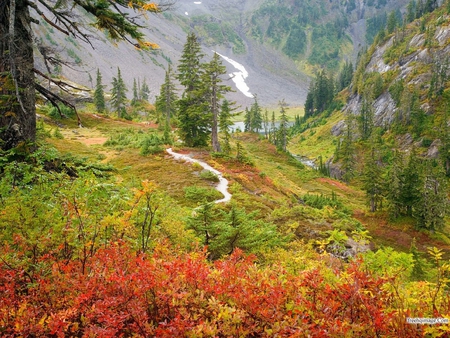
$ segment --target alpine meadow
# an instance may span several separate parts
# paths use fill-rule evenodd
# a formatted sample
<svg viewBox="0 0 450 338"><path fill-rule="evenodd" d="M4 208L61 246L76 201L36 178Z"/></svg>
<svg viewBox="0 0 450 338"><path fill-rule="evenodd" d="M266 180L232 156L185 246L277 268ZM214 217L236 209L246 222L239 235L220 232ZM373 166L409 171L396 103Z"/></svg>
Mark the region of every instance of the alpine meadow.
<svg viewBox="0 0 450 338"><path fill-rule="evenodd" d="M450 337L450 0L160 0L0 0L0 337Z"/></svg>

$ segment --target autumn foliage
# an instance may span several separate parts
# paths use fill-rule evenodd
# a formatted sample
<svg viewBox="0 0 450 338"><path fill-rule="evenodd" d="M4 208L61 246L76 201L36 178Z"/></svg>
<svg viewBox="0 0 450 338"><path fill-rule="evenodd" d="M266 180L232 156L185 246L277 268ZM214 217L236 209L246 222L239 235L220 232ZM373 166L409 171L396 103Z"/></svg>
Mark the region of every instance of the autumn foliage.
<svg viewBox="0 0 450 338"><path fill-rule="evenodd" d="M141 254L131 249L123 242L117 242L97 251L88 261L83 271L80 260L65 260L52 255L43 256L32 266L25 267L3 260L0 264L0 334L4 337L22 336L69 337L131 337L274 337L408 337L423 336L425 327L406 324L406 316L422 316L426 306L412 314L400 311L399 299L391 289L392 282L387 278L371 276L362 270L360 261L353 262L341 271L335 271L335 278L327 277L327 272L316 269L293 275L279 266L262 267L257 265L253 256L248 256L237 250L228 258L212 263L208 260L206 251L183 252L165 243L158 244L151 255ZM20 253L4 246L1 257L15 257L20 263ZM448 300L440 305L448 313ZM436 308L433 316L443 316Z"/></svg>

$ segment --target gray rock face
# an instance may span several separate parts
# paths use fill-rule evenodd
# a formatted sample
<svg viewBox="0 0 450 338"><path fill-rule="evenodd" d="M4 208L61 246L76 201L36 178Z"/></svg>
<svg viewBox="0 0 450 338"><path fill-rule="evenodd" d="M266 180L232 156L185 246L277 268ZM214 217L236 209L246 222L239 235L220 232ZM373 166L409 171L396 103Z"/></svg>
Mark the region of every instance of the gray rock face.
<svg viewBox="0 0 450 338"><path fill-rule="evenodd" d="M382 127L390 124L394 121L396 109L396 105L388 91L386 91L379 96L373 103L375 125ZM360 114L361 104L361 96L357 94L353 94L350 98L347 104L343 110L346 114L351 114L357 116ZM345 122L342 120L332 127L331 132L333 136L338 136L342 134L345 127Z"/></svg>
<svg viewBox="0 0 450 338"><path fill-rule="evenodd" d="M330 173L330 177L336 179L341 180L343 177L345 173L342 169L340 164L338 163L333 163L333 157L326 162L326 165L329 169Z"/></svg>
<svg viewBox="0 0 450 338"><path fill-rule="evenodd" d="M436 139L430 146L427 152L426 156L429 158L433 159L437 159L439 156L439 148L441 147L442 143L440 139Z"/></svg>
<svg viewBox="0 0 450 338"><path fill-rule="evenodd" d="M375 125L380 126L390 125L394 121L396 109L397 109L394 101L388 91L386 91L376 99L373 105L374 109Z"/></svg>
<svg viewBox="0 0 450 338"><path fill-rule="evenodd" d="M345 128L346 125L344 120L341 120L335 125L331 128L331 134L334 136L340 136L343 132Z"/></svg>
<svg viewBox="0 0 450 338"><path fill-rule="evenodd" d="M438 26L434 34L434 39L438 42L439 47L428 48L426 43L426 36L422 33L416 34L409 42L405 54L400 57L396 62L386 64L383 57L386 52L401 36L392 36L384 45L377 47L370 59L366 68L366 73L377 72L383 75L386 71L397 75L393 78L389 76L391 82L383 85L388 89L390 85L399 80L407 80L405 85L411 87L419 87L426 90L430 85L432 75L432 71L422 72L418 72L414 75L418 68L425 69L433 69L436 65L447 60L450 53L450 26ZM394 121L398 107L387 89L380 96L375 99L372 106L374 111L374 122L376 126L383 127L391 125ZM357 116L360 114L362 99L359 94L354 94L349 97L348 101L343 109L344 113ZM341 135L345 126L345 121L339 121L331 130L332 136L337 136ZM421 107L427 114L433 114L433 108L428 103L424 103ZM411 146L412 139L410 135L402 141ZM435 156L435 147L429 151L431 156ZM450 20L450 15L447 15L443 20Z"/></svg>

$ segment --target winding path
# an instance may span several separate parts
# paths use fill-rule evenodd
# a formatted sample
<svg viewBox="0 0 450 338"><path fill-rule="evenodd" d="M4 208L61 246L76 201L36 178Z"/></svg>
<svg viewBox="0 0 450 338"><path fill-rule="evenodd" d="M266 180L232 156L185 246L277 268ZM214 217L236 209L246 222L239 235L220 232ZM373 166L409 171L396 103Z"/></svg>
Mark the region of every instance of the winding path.
<svg viewBox="0 0 450 338"><path fill-rule="evenodd" d="M224 195L224 198L215 201L215 203L222 203L230 201L232 196L228 191L228 180L223 177L222 173L212 167L206 163L200 160L194 159L187 155L176 153L170 148L166 149L167 153L174 157L175 160L183 160L192 163L197 163L202 166L205 170L209 170L215 174L219 177L219 182L215 188Z"/></svg>

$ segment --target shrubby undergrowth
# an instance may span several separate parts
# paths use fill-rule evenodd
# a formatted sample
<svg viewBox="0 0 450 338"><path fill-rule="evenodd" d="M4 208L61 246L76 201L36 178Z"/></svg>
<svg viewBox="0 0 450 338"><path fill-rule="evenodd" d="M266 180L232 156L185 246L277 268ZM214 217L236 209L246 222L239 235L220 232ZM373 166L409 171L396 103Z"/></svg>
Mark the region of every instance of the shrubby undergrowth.
<svg viewBox="0 0 450 338"><path fill-rule="evenodd" d="M4 336L147 336L170 337L230 336L358 336L419 337L425 334L446 335L447 325L423 326L407 324L406 317L448 317L450 303L447 286L450 267L437 249L429 249L430 263L425 263L416 249L408 253L397 253L389 249L357 255L345 262L336 258L345 241L345 225L338 222L345 215L336 198L316 197L315 208L304 205L280 208L270 216L273 222L236 204L224 205L204 204L192 211L182 209L151 181L143 181L133 186L116 180L110 166L92 163L72 157L62 158L53 148L41 147L35 154L27 155L11 152L2 157L0 169L0 334ZM288 225L288 220L324 219L337 225L321 243L331 254L312 245L304 245L287 235L302 223ZM190 196L206 196L194 186ZM363 240L364 228L359 232Z"/></svg>

